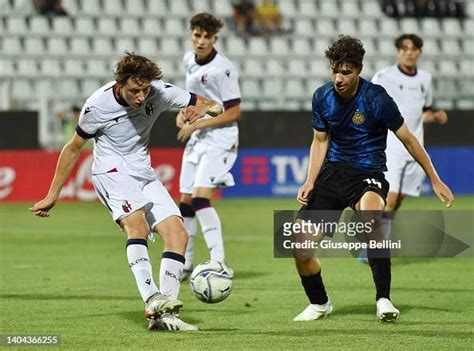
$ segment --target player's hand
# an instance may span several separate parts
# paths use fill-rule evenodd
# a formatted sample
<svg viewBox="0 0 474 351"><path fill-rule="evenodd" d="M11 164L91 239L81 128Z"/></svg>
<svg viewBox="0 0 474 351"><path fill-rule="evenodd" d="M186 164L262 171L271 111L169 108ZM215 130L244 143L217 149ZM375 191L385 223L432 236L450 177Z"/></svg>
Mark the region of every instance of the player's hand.
<svg viewBox="0 0 474 351"><path fill-rule="evenodd" d="M451 207L454 200L454 196L448 186L444 184L441 180L437 182L432 184L433 190L436 195L440 200L442 203L446 203L446 207L449 208Z"/></svg>
<svg viewBox="0 0 474 351"><path fill-rule="evenodd" d="M192 134L196 129L196 124L190 124L186 123L185 125L184 123L181 129L178 133L177 139L182 142L184 142L188 140Z"/></svg>
<svg viewBox="0 0 474 351"><path fill-rule="evenodd" d="M297 200L298 202L303 205L307 205L308 203L308 198L309 194L313 189L314 185L311 183L306 182L298 189Z"/></svg>
<svg viewBox="0 0 474 351"><path fill-rule="evenodd" d="M439 111L434 112L434 117L438 124L443 125L447 123L448 122L448 118L446 112L441 110Z"/></svg>
<svg viewBox="0 0 474 351"><path fill-rule="evenodd" d="M186 121L185 122L185 118L183 114L184 113L179 113L176 118L176 125L180 130L183 127Z"/></svg>
<svg viewBox="0 0 474 351"><path fill-rule="evenodd" d="M33 207L29 208L29 210L37 216L42 217L49 217L49 210L55 206L56 202L56 200L48 199L50 198L46 198L42 200L36 203L35 203Z"/></svg>
<svg viewBox="0 0 474 351"><path fill-rule="evenodd" d="M194 123L196 121L201 118L205 116L207 112L208 106L204 104L200 104L202 105L194 106L189 106L183 109L182 112L184 119L184 121L189 123L190 124Z"/></svg>

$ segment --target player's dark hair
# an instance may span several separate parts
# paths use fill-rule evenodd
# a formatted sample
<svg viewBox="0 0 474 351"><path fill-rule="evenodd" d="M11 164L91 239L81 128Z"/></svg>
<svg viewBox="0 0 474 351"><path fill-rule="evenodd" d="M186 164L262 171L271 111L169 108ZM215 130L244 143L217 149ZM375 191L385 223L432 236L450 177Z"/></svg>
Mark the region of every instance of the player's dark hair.
<svg viewBox="0 0 474 351"><path fill-rule="evenodd" d="M197 28L205 30L208 34L213 35L219 32L219 31L223 26L223 22L209 13L199 13L191 18L190 23L190 30L192 31Z"/></svg>
<svg viewBox="0 0 474 351"><path fill-rule="evenodd" d="M126 84L129 78L146 81L158 80L162 78L163 75L161 69L153 62L147 58L143 56L138 55L133 52L125 52L126 55L119 60L116 65L114 73L114 77L117 82L122 85Z"/></svg>
<svg viewBox="0 0 474 351"><path fill-rule="evenodd" d="M422 38L415 34L403 34L396 38L394 42L395 46L397 49L401 49L403 45L403 41L405 40L409 40L413 42L414 47L421 50L423 46L423 42Z"/></svg>
<svg viewBox="0 0 474 351"><path fill-rule="evenodd" d="M359 39L349 36L340 34L338 37L338 40L331 44L325 52L325 56L330 62L331 67L338 67L344 64L348 64L354 68L361 68L365 51L363 47L362 43Z"/></svg>

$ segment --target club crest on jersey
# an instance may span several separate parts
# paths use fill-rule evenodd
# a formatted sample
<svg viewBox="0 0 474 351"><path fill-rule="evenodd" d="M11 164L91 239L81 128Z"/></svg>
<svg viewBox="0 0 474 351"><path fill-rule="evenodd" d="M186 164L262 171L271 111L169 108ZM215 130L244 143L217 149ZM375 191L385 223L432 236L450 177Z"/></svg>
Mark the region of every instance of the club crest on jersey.
<svg viewBox="0 0 474 351"><path fill-rule="evenodd" d="M352 120L356 125L360 125L365 122L365 117L361 112L357 110L354 114Z"/></svg>
<svg viewBox="0 0 474 351"><path fill-rule="evenodd" d="M207 74L205 74L201 76L201 83L203 84L207 84L208 78Z"/></svg>
<svg viewBox="0 0 474 351"><path fill-rule="evenodd" d="M125 213L129 213L132 209L132 208L131 204L127 201L124 201L122 204L122 208Z"/></svg>
<svg viewBox="0 0 474 351"><path fill-rule="evenodd" d="M145 106L145 111L147 115L152 115L155 110L155 108L153 104L154 103L147 103Z"/></svg>

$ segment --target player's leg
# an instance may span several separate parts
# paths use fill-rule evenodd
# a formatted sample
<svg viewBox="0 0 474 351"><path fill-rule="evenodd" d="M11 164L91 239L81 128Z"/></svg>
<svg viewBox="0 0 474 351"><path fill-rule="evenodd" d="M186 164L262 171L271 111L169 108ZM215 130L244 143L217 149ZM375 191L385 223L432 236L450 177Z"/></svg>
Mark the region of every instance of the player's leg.
<svg viewBox="0 0 474 351"><path fill-rule="evenodd" d="M214 195L217 187L233 186L235 184L230 171L237 157L237 149L229 150L214 148L208 148L205 152L200 160L197 170L191 203L202 230L203 235L207 246L210 252L210 259L225 263L225 255L222 231L222 226L220 218L217 212L211 203L211 199Z"/></svg>
<svg viewBox="0 0 474 351"><path fill-rule="evenodd" d="M399 315L399 311L393 305L390 300L391 276L391 270L390 249L374 249L369 247L367 251L367 255L376 289L376 294L377 316L381 322L387 322L395 321ZM380 178L374 178L373 184L366 186L365 191L354 207L361 212L362 216L365 221L372 221L373 225L370 240L382 240L385 236L380 227L380 222L385 204L384 198L389 186L382 175Z"/></svg>
<svg viewBox="0 0 474 351"><path fill-rule="evenodd" d="M184 280L189 276L193 269L194 247L195 240L197 233L197 221L195 212L191 204L192 194L197 166L195 163L199 156L199 155L195 149L188 147L185 152L183 158L179 183L181 195L179 206L184 226L188 234L188 241L185 256L185 264L182 279Z"/></svg>

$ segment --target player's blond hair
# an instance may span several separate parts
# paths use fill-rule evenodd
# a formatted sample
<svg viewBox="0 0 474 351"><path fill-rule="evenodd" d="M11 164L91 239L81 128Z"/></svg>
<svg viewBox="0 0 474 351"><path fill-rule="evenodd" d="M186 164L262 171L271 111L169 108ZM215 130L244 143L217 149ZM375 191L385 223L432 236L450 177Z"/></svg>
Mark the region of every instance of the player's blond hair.
<svg viewBox="0 0 474 351"><path fill-rule="evenodd" d="M114 77L116 81L120 84L126 84L129 78L136 80L148 81L157 80L161 79L163 75L161 70L156 63L153 62L144 56L138 55L133 52L125 52L126 55L119 60L116 65L114 73Z"/></svg>

